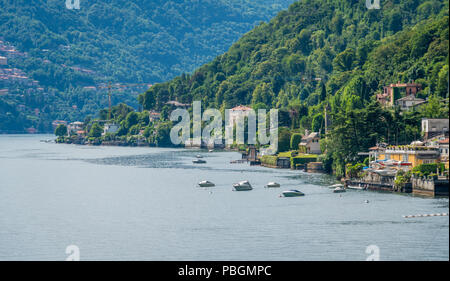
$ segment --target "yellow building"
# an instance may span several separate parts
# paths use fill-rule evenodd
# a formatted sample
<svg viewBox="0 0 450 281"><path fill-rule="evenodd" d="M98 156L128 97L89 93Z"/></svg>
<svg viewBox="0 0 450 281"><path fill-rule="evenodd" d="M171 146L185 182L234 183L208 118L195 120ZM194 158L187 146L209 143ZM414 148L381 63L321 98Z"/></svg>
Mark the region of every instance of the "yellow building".
<svg viewBox="0 0 450 281"><path fill-rule="evenodd" d="M440 163L440 152L438 148L429 147L421 146L396 146L394 147L388 147L384 150L379 152L379 160L392 160L406 162L411 163L412 168L422 164Z"/></svg>

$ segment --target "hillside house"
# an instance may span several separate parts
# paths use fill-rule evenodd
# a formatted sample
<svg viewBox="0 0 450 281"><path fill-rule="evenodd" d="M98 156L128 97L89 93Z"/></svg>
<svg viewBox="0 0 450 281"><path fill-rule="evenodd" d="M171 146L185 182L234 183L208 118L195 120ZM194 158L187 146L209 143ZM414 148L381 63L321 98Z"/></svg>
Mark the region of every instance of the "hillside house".
<svg viewBox="0 0 450 281"><path fill-rule="evenodd" d="M320 142L320 135L318 132L314 132L310 133L309 132L307 129L299 145L299 151L303 153L314 154L321 154L322 152L321 150L319 140Z"/></svg>
<svg viewBox="0 0 450 281"><path fill-rule="evenodd" d="M400 83L395 84L391 84L383 87L383 92L376 95L377 101L382 105L387 107L391 107L395 105L397 100L403 97L411 96L411 95L415 97L417 93L421 90L422 85L415 83Z"/></svg>
<svg viewBox="0 0 450 281"><path fill-rule="evenodd" d="M409 95L395 101L395 105L400 107L401 110L404 111L410 110L416 106L427 102L424 99L418 98L414 95Z"/></svg>

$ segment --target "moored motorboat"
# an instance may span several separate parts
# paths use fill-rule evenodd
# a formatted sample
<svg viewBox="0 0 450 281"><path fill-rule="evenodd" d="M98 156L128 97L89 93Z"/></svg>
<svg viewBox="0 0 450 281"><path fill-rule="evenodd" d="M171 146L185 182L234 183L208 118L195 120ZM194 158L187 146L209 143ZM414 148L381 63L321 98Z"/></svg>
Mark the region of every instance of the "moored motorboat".
<svg viewBox="0 0 450 281"><path fill-rule="evenodd" d="M198 159L191 161L195 164L205 164L206 162L206 161L201 159Z"/></svg>
<svg viewBox="0 0 450 281"><path fill-rule="evenodd" d="M279 188L281 185L278 183L274 182L270 182L264 187L269 188Z"/></svg>
<svg viewBox="0 0 450 281"><path fill-rule="evenodd" d="M246 180L247 181L242 181L238 183L233 184L233 187L235 191L248 191L253 189L250 183Z"/></svg>
<svg viewBox="0 0 450 281"><path fill-rule="evenodd" d="M359 184L360 185L348 185L347 188L350 189L360 190L364 190L367 188L365 187L364 187Z"/></svg>
<svg viewBox="0 0 450 281"><path fill-rule="evenodd" d="M199 188L200 187L213 187L216 185L213 183L209 181L205 180L198 183Z"/></svg>
<svg viewBox="0 0 450 281"><path fill-rule="evenodd" d="M339 186L337 187L332 191L335 193L341 193L346 192L345 188L343 186Z"/></svg>
<svg viewBox="0 0 450 281"><path fill-rule="evenodd" d="M304 193L300 192L302 191L296 190L292 189L294 190L290 190L284 191L282 192L282 196L287 197L295 197L304 196Z"/></svg>
<svg viewBox="0 0 450 281"><path fill-rule="evenodd" d="M195 158L201 159L199 158L203 158L203 156L199 154L195 156L197 157Z"/></svg>

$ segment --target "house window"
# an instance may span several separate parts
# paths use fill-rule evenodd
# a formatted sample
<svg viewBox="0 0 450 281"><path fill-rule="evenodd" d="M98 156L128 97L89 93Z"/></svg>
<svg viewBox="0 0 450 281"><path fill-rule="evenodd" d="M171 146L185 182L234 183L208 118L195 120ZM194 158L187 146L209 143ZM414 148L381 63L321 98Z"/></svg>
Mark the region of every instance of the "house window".
<svg viewBox="0 0 450 281"><path fill-rule="evenodd" d="M409 162L409 157L408 156L410 155L406 154L403 154L402 161L405 162Z"/></svg>

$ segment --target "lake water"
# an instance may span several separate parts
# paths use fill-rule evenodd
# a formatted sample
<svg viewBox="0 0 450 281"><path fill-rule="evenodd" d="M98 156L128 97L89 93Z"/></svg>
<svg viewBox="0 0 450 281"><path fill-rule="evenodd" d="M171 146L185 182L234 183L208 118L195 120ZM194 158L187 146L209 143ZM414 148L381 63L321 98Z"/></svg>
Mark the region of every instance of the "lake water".
<svg viewBox="0 0 450 281"><path fill-rule="evenodd" d="M402 215L450 212L448 198L434 199L380 192L351 190L342 194L334 194L328 186L336 182L329 176L296 171L251 167L246 164L230 164L231 160L240 159L240 154L233 152L201 152L208 164L195 165L191 162L199 151L179 149L81 146L39 142L54 137L42 135L2 135L0 139L0 260L63 260L67 258L66 246L75 245L79 248L81 260L364 260L369 256L365 249L370 245L378 246L380 260L449 260L449 217L433 217L405 219ZM232 183L248 179L255 188L252 192L232 192ZM291 188L299 189L307 195L297 198L279 198L281 191ZM195 183L209 179L217 184L212 188L198 188ZM267 189L262 187L269 181L276 181L282 184L282 188Z"/></svg>

